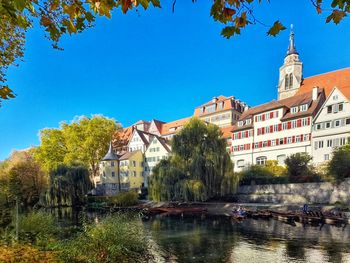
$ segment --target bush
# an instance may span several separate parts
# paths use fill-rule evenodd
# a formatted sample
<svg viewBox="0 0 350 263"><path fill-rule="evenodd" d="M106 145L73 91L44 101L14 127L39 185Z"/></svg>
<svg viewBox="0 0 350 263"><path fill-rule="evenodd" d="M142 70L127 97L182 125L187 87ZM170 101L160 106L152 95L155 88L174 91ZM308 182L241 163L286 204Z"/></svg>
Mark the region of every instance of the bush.
<svg viewBox="0 0 350 263"><path fill-rule="evenodd" d="M58 232L58 230L53 216L44 212L32 212L27 215L21 216L19 217L18 226L18 239L19 243L26 244L32 244L38 247L43 248L47 248L56 241L55 237ZM13 226L10 234L13 240L15 236L15 222L12 222Z"/></svg>
<svg viewBox="0 0 350 263"><path fill-rule="evenodd" d="M252 183L259 184L277 184L288 183L288 178L284 176L283 176L282 172L281 172L276 175L271 168L275 166L273 165L267 166L257 165L253 165L244 171L240 173L241 179L240 184L243 185L251 185ZM280 172L283 168L283 167L281 168L277 168Z"/></svg>
<svg viewBox="0 0 350 263"><path fill-rule="evenodd" d="M138 202L138 193L137 193L133 191L124 191L126 192L121 192L119 193L115 196L88 196L88 201L90 204L94 203L99 203L102 207L105 203L105 205L110 205L122 207L132 206L137 204Z"/></svg>
<svg viewBox="0 0 350 263"><path fill-rule="evenodd" d="M348 142L348 144L341 147L340 147L333 152L333 157L329 163L328 170L330 174L337 182L341 182L342 181L346 178L350 178L350 145Z"/></svg>
<svg viewBox="0 0 350 263"><path fill-rule="evenodd" d="M149 257L147 241L146 237L143 231L142 223L136 218L131 218L123 215L117 214L104 219L98 223L86 226L84 231L75 238L63 244L60 258L65 262L78 262L82 263L87 262L147 262Z"/></svg>
<svg viewBox="0 0 350 263"><path fill-rule="evenodd" d="M8 263L17 262L23 262L48 263L52 263L57 262L55 258L55 253L53 252L46 252L40 251L37 249L31 246L27 245L16 245L14 246L0 246L0 262Z"/></svg>

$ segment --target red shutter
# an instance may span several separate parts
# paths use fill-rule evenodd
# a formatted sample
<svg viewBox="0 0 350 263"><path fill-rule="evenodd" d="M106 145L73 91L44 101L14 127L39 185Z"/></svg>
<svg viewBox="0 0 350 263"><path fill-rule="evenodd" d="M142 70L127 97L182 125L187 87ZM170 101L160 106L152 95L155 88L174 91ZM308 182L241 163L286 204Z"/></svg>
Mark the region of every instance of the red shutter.
<svg viewBox="0 0 350 263"><path fill-rule="evenodd" d="M265 114L263 114L262 117L262 121L265 121Z"/></svg>
<svg viewBox="0 0 350 263"><path fill-rule="evenodd" d="M279 124L278 125L278 131L282 131L282 123L281 123Z"/></svg>
<svg viewBox="0 0 350 263"><path fill-rule="evenodd" d="M301 119L298 119L297 122L297 127L301 127Z"/></svg>
<svg viewBox="0 0 350 263"><path fill-rule="evenodd" d="M310 125L311 117L309 117L308 120L308 125Z"/></svg>
<svg viewBox="0 0 350 263"><path fill-rule="evenodd" d="M265 128L264 127L260 129L262 129L262 134L265 134Z"/></svg>
<svg viewBox="0 0 350 263"><path fill-rule="evenodd" d="M269 139L267 144L269 148L271 145L271 140L270 141Z"/></svg>
<svg viewBox="0 0 350 263"><path fill-rule="evenodd" d="M274 114L274 112L270 112L270 119L272 119Z"/></svg>
<svg viewBox="0 0 350 263"><path fill-rule="evenodd" d="M287 124L287 129L291 129L291 123L290 120Z"/></svg>
<svg viewBox="0 0 350 263"><path fill-rule="evenodd" d="M257 121L257 116L254 117L255 121L256 123Z"/></svg>
<svg viewBox="0 0 350 263"><path fill-rule="evenodd" d="M284 140L284 144L288 143L287 142L287 138L285 136Z"/></svg>
<svg viewBox="0 0 350 263"><path fill-rule="evenodd" d="M295 141L295 136L292 136L292 143L296 142Z"/></svg>
<svg viewBox="0 0 350 263"><path fill-rule="evenodd" d="M238 132L238 139L241 139L241 132Z"/></svg>
<svg viewBox="0 0 350 263"><path fill-rule="evenodd" d="M250 150L250 144L247 144L247 150Z"/></svg>
<svg viewBox="0 0 350 263"><path fill-rule="evenodd" d="M279 139L276 139L276 145L279 145Z"/></svg>
<svg viewBox="0 0 350 263"><path fill-rule="evenodd" d="M245 132L245 137L248 138L249 136L248 135L248 131Z"/></svg>
<svg viewBox="0 0 350 263"><path fill-rule="evenodd" d="M270 133L273 133L273 125L271 125L270 128Z"/></svg>
<svg viewBox="0 0 350 263"><path fill-rule="evenodd" d="M262 148L262 142L259 142L258 146L259 144L259 148Z"/></svg>
<svg viewBox="0 0 350 263"><path fill-rule="evenodd" d="M275 116L277 119L278 115L278 111L275 112Z"/></svg>

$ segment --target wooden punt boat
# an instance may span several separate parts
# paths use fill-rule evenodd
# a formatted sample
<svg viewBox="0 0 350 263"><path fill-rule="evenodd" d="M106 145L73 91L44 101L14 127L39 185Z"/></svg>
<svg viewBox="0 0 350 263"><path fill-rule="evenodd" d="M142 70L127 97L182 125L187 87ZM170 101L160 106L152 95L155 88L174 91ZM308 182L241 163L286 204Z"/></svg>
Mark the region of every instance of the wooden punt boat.
<svg viewBox="0 0 350 263"><path fill-rule="evenodd" d="M207 212L207 209L203 208L191 207L159 207L157 208L150 208L149 211L151 213L159 214L163 213L172 214L194 214L203 213Z"/></svg>

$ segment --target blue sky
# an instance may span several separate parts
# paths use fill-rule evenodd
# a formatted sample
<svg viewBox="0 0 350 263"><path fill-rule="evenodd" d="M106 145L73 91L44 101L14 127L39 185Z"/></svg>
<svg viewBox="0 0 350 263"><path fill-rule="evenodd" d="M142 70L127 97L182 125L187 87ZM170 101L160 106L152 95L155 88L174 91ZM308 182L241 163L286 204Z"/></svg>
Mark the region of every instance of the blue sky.
<svg viewBox="0 0 350 263"><path fill-rule="evenodd" d="M39 130L48 127L58 127L61 121L69 121L79 115L101 114L116 119L126 127L140 119L150 120L154 118L165 121L170 121L192 115L195 107L219 95L234 96L254 106L276 98L277 90L278 70L282 63L288 44L289 30L285 30L276 38L266 36L267 29L260 25L250 26L243 30L242 35L228 40L220 37L221 25L213 21L209 14L211 1L199 1L193 5L191 0L177 1L174 15L171 9L171 1L163 1L163 8L137 12L132 11L126 15L121 14L120 9L115 11L111 20L103 18L97 20L95 27L79 35L63 38L60 44L64 51L55 51L44 37L43 29L37 28L31 29L28 33L25 57L18 67L10 68L8 75L8 82L18 95L16 99L4 102L0 110L0 160L6 158L13 149L20 149L39 144ZM346 18L340 25L324 24L326 14L317 15L310 1L275 1L255 7L255 15L265 23L272 24L276 20L282 21L285 25L294 24L297 49L304 64L304 77L310 76L350 66L350 20Z"/></svg>

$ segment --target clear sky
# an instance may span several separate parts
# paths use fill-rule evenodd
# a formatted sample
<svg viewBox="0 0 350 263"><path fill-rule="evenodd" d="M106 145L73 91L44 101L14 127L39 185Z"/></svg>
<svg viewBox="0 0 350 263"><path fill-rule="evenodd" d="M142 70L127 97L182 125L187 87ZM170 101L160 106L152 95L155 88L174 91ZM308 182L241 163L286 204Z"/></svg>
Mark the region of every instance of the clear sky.
<svg viewBox="0 0 350 263"><path fill-rule="evenodd" d="M193 5L191 0L177 1L174 15L171 9L171 1L162 0L163 8L137 12L132 11L126 15L121 14L121 10L114 12L112 19L98 19L95 27L79 35L63 38L61 42L64 51L53 50L49 42L45 39L43 30L39 28L32 29L28 33L25 58L19 67L11 68L8 75L8 82L18 96L14 99L3 103L0 109L0 160L6 158L13 149L20 149L39 144L39 130L48 127L58 127L61 121L69 121L78 115L102 114L115 119L127 126L141 119L149 120L153 118L165 121L170 121L192 115L195 107L208 101L214 96L222 95L229 96L233 95L252 106L276 99L277 91L278 69L282 65L288 42L289 30L285 30L276 38L266 36L267 29L260 25L250 26L243 30L242 35L228 40L220 36L221 25L213 21L209 14L211 1L199 1ZM346 18L338 26L324 23L326 14L318 15L309 1L282 1L272 0L270 4L256 6L255 15L264 22L271 24L278 19L286 25L294 24L297 49L304 64L304 77L310 76L350 66L350 18Z"/></svg>

